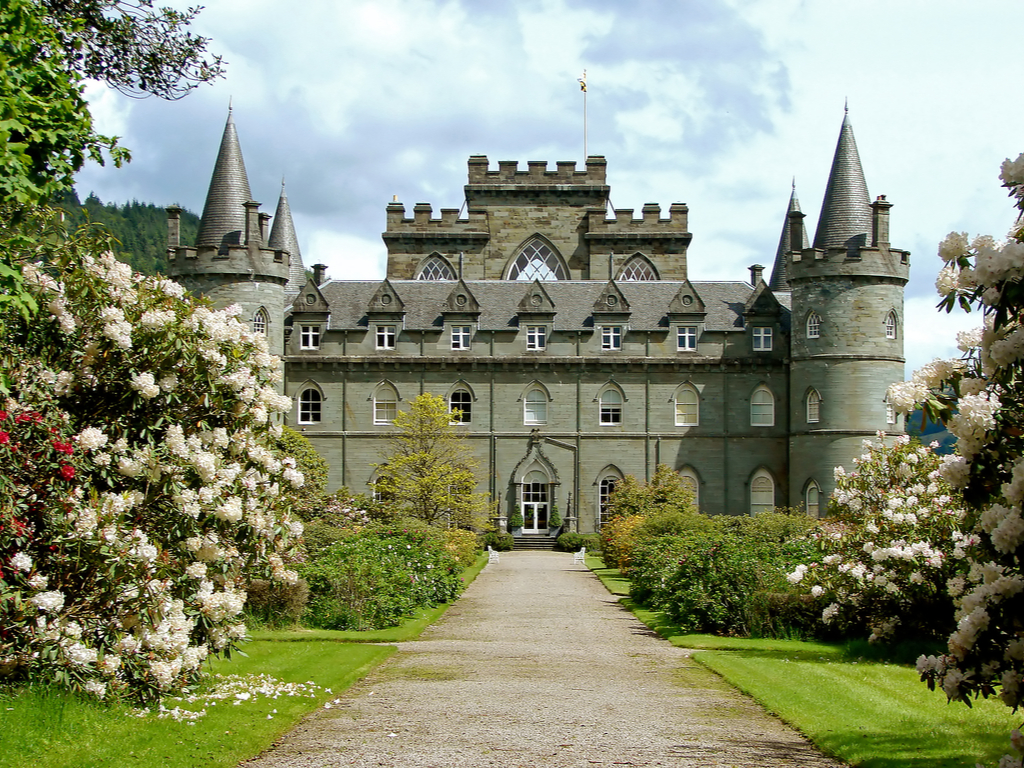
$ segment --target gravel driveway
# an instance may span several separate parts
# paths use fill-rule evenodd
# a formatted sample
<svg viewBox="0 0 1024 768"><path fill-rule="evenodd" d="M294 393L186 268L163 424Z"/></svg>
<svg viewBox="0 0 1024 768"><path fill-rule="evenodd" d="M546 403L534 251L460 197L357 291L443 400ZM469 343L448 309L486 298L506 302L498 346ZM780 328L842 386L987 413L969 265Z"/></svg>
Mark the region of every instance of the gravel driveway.
<svg viewBox="0 0 1024 768"><path fill-rule="evenodd" d="M689 658L688 653L657 638L620 605L590 572L563 553L503 552L500 563L488 565L455 605L416 641L404 643L393 657L346 693L339 703L308 718L269 751L245 765L249 768L356 766L434 767L587 766L714 766L835 768L841 764L822 756L805 739Z"/></svg>

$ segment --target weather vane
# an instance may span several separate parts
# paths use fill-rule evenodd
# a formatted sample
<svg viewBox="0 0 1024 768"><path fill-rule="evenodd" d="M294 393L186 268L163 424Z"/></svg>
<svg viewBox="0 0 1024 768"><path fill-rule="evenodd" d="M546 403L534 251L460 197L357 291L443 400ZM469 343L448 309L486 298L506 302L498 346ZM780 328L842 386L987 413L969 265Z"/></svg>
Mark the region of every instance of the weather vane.
<svg viewBox="0 0 1024 768"><path fill-rule="evenodd" d="M587 94L586 69L584 69L582 77L578 79L583 96L583 106L584 150L584 163L588 155L587 136Z"/></svg>

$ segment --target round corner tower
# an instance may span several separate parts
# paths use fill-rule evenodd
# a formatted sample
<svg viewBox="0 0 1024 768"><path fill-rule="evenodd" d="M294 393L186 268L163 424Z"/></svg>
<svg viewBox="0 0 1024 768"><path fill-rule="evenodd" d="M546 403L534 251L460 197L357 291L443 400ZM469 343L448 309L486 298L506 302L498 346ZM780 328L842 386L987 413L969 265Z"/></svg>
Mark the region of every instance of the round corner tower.
<svg viewBox="0 0 1024 768"><path fill-rule="evenodd" d="M267 224L271 215L259 212L259 203L253 201L232 116L229 112L194 248L180 244L180 207L168 207L168 241L169 275L192 293L207 297L220 309L236 303L242 310L239 320L267 336L271 354L283 355L285 295L291 272L292 257L289 250L267 236Z"/></svg>
<svg viewBox="0 0 1024 768"><path fill-rule="evenodd" d="M887 387L904 379L904 288L909 278L909 252L889 247L889 204L883 195L871 203L848 116L843 123L812 248L806 248L802 213L796 210L789 212L790 246L787 261L787 276L791 292L792 310L790 424L791 505L811 507L811 494L820 501L821 512L834 488L834 469L839 465L850 471L856 458L864 452L863 441L881 432L901 434L904 428L886 401Z"/></svg>

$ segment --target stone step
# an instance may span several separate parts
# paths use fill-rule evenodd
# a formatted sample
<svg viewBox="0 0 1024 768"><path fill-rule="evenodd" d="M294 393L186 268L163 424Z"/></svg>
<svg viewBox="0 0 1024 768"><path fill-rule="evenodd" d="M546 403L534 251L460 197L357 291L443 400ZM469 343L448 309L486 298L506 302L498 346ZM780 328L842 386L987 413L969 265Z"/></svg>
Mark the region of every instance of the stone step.
<svg viewBox="0 0 1024 768"><path fill-rule="evenodd" d="M514 537L515 545L515 550L548 551L555 549L556 537L552 537L546 534L525 534Z"/></svg>

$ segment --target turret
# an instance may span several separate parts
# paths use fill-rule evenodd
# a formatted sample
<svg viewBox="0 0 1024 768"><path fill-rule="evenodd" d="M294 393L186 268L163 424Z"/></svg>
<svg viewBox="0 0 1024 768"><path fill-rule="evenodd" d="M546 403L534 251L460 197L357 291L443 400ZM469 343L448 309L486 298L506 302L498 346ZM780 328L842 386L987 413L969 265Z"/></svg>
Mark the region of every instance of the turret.
<svg viewBox="0 0 1024 768"><path fill-rule="evenodd" d="M306 283L305 270L301 255L285 188L284 181L282 181L281 191L268 244L271 249L289 252L290 259L289 277L285 287L285 293L290 296L296 295Z"/></svg>
<svg viewBox="0 0 1024 768"><path fill-rule="evenodd" d="M854 459L862 453L862 440L881 431L891 434L903 431L885 401L887 386L903 379L903 291L909 277L909 253L889 247L889 210L892 206L882 197L871 204L848 114L844 118L812 248L807 248L803 213L791 203L787 219L789 247L786 256L786 274L792 295L791 378L791 506L808 504L816 488L822 514L834 485L833 472L836 465L851 469Z"/></svg>
<svg viewBox="0 0 1024 768"><path fill-rule="evenodd" d="M801 250L809 247L807 234L801 225L799 235L794 242L790 214L795 212L802 215L798 198L795 189L795 181L794 179L791 195L782 229L771 276L769 286L774 293L790 291L788 276L787 253L793 250Z"/></svg>
<svg viewBox="0 0 1024 768"><path fill-rule="evenodd" d="M266 244L266 226L270 215L259 212L259 203L252 198L232 114L230 110L211 180L195 247L181 246L178 223L180 208L168 208L168 241L169 275L193 293L209 297L218 308L236 304L242 307L241 319L267 335L272 353L280 355L283 351L283 335L284 287L290 276L289 251Z"/></svg>

